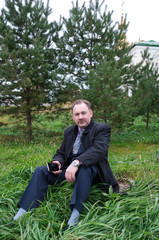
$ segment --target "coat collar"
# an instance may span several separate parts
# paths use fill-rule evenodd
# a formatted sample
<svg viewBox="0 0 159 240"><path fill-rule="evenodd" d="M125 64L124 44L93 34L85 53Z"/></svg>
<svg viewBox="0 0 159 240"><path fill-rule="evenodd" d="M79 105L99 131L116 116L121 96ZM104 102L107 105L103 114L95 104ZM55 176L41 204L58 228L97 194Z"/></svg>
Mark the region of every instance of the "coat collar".
<svg viewBox="0 0 159 240"><path fill-rule="evenodd" d="M94 122L92 118L90 122L90 123L86 128L84 132L84 134L87 134L90 130L94 124ZM77 135L78 130L78 126L76 124L74 130Z"/></svg>
<svg viewBox="0 0 159 240"><path fill-rule="evenodd" d="M94 124L94 122L92 118L90 123L86 128L84 132L85 134L88 133Z"/></svg>

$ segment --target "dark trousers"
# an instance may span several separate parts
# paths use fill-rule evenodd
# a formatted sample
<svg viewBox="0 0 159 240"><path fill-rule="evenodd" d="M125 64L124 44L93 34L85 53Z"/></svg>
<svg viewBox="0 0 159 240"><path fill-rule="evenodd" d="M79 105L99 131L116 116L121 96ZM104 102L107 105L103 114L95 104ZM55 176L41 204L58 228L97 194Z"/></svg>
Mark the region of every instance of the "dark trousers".
<svg viewBox="0 0 159 240"><path fill-rule="evenodd" d="M19 207L21 207L27 211L33 208L37 208L44 199L45 196L48 188L48 185L54 185L55 183L59 183L65 180L65 174L66 168L62 168L62 172L60 175L56 175L48 171L46 166L42 166L36 168L29 183L24 192L18 204ZM81 203L85 203L88 197L91 186L97 182L98 180L98 175L97 170L95 166L88 167L80 166L77 172L76 176L76 180L73 193L70 204L71 208L71 210L74 206L80 213L84 204Z"/></svg>

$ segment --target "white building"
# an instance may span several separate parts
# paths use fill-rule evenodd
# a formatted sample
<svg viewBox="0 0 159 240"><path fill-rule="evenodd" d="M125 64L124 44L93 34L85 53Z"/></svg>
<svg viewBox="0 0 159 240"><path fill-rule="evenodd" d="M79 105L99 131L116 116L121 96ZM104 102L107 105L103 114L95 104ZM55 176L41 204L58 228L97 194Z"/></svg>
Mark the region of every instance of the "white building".
<svg viewBox="0 0 159 240"><path fill-rule="evenodd" d="M135 43L132 47L130 51L130 55L134 56L132 58L132 64L136 65L138 63L142 60L142 54L147 48L148 50L149 55L150 53L150 58L151 60L154 64L155 68L159 70L159 42L156 42L152 40L150 41L142 41Z"/></svg>
<svg viewBox="0 0 159 240"><path fill-rule="evenodd" d="M153 64L154 62L155 69L159 71L159 42L156 42L152 40L148 41L142 41L135 43L134 44L131 49L129 54L132 56L132 64L135 65L142 61L142 54L147 48L150 55L150 60ZM128 96L132 96L132 93L131 86L123 86L128 89Z"/></svg>
<svg viewBox="0 0 159 240"><path fill-rule="evenodd" d="M159 50L155 52L152 58L152 63L153 61L156 71L158 69L159 72Z"/></svg>

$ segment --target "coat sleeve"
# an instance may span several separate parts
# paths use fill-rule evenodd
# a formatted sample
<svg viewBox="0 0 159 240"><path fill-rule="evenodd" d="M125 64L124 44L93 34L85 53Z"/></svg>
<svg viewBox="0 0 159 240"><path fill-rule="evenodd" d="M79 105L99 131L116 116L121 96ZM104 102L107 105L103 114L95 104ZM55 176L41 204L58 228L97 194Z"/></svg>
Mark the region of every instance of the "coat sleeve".
<svg viewBox="0 0 159 240"><path fill-rule="evenodd" d="M64 138L61 144L61 146L57 149L56 153L53 158L54 162L56 159L56 161L60 161L61 164L64 165L72 149L74 138L72 133L74 128L74 126L70 126L72 127L68 127L64 132Z"/></svg>
<svg viewBox="0 0 159 240"><path fill-rule="evenodd" d="M63 167L65 160L65 144L66 132L67 128L64 132L64 138L60 146L57 150L54 156L53 157L54 162L55 161L59 161L62 165Z"/></svg>
<svg viewBox="0 0 159 240"><path fill-rule="evenodd" d="M92 143L90 147L83 153L79 156L76 158L81 161L82 161L85 166L88 166L96 164L102 159L104 159L107 154L107 153L109 146L110 141L111 129L107 124L100 124L96 129L93 134L92 139Z"/></svg>
<svg viewBox="0 0 159 240"><path fill-rule="evenodd" d="M63 143L64 145L63 141L59 149L58 148L54 156L53 157L53 161L59 161L63 166L64 162L64 150Z"/></svg>

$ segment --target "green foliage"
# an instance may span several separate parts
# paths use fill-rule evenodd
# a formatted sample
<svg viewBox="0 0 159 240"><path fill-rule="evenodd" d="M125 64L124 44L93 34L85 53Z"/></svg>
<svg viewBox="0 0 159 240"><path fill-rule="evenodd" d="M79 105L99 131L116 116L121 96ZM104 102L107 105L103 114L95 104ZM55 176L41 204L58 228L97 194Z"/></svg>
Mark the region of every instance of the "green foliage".
<svg viewBox="0 0 159 240"><path fill-rule="evenodd" d="M71 119L71 114L69 109L64 109L59 111L53 110L50 111L49 109L45 112L41 112L37 114L33 114L32 117L32 127L33 135L32 139L35 143L35 141L39 142L39 137L41 142L43 140L45 141L46 137L51 141L57 139L55 138L62 139L63 137L63 133L65 128L70 125L74 124L72 118ZM2 125L0 129L0 136L7 140L12 141L12 140L23 141L25 142L25 124L23 120L23 116L21 119L20 116L17 118L13 115L5 115L0 117L0 121L2 122Z"/></svg>
<svg viewBox="0 0 159 240"><path fill-rule="evenodd" d="M49 186L46 198L39 208L31 211L22 219L16 222L15 226L11 228L7 225L17 210L17 203L29 181L34 169L40 165L45 165L46 161L50 161L60 144L61 139L50 137L44 138L42 132L39 138L30 143L16 139L9 141L5 138L1 138L0 151L0 164L1 170L0 179L1 183L0 194L0 213L1 217L0 222L1 228L0 235L0 239L7 240L28 239L26 240L39 239L100 239L125 240L129 239L133 240L140 239L146 240L159 238L159 175L158 171L159 157L159 140L154 145L153 138L150 138L150 132L146 135L146 131L141 117L135 119L133 127L125 129L123 133L116 133L112 130L112 139L109 151L109 160L112 169L119 182L120 186L128 182L128 189L123 191L127 191L129 195L113 194L110 189L109 195L104 193L100 185L96 185L92 187L88 200L81 215L79 224L73 229L69 231L63 232L71 213L69 208L69 204L74 185L64 182L59 185ZM50 129L57 125L57 132L63 132L63 124L69 124L63 115L56 118L51 115L46 115L42 114L36 117L46 128ZM154 118L150 123L151 132L155 127L155 131L152 132L152 137L158 131L159 125Z"/></svg>
<svg viewBox="0 0 159 240"><path fill-rule="evenodd" d="M129 53L130 47L126 40L126 35L128 28L127 19L122 17L121 21L113 23L112 16L113 12L107 11L107 6L103 9L105 1L95 0L90 0L88 9L84 3L80 8L77 0L73 3L69 18L60 18L59 23L55 22L48 23L48 18L51 13L48 1L45 8L43 2L31 0L27 1L11 0L6 0L6 6L2 11L0 17L0 42L1 46L0 53L0 105L6 107L0 109L1 113L14 115L20 121L18 130L15 126L15 131L31 140L32 136L38 128L34 122L39 120L35 117L34 113L38 113L42 109L54 106L59 103L58 107L65 103L81 97L90 100L99 119L108 123L114 128L120 128L126 123L130 122L133 116L144 115L146 119L146 126L148 127L150 117L154 113L158 115L158 92L159 84L157 80L158 75L150 63L149 55L145 52L142 60L137 66L132 67ZM129 99L127 89L131 85L133 96ZM7 127L3 126L4 132Z"/></svg>
<svg viewBox="0 0 159 240"><path fill-rule="evenodd" d="M128 55L130 47L126 41L126 33L128 26L126 19L118 25L112 21L112 13L106 11L106 6L104 12L101 11L101 7L103 7L104 1L101 2L97 0L95 1L90 1L88 10L84 5L80 8L77 1L70 12L70 16L69 19L64 19L64 23L66 30L61 42L61 62L64 62L65 68L62 68L67 75L71 75L75 83L81 86L82 89L81 94L82 98L88 99L91 102L99 117L106 122L110 122L115 127L120 127L127 118L127 99L127 91L123 90L123 86L131 76L131 65L130 67L131 57ZM79 97L78 92L75 96Z"/></svg>
<svg viewBox="0 0 159 240"><path fill-rule="evenodd" d="M122 131L121 131L117 133L112 133L112 141L116 143L116 145L119 141L120 145L122 142L129 145L131 142L135 142L149 144L158 144L159 142L159 137L158 133L159 129L159 121L157 115L152 115L152 116L149 122L150 125L149 128L145 128L145 120L143 116L138 116L138 117L134 119L134 123L131 123L131 125L127 127L125 126Z"/></svg>
<svg viewBox="0 0 159 240"><path fill-rule="evenodd" d="M134 71L134 75L130 82L132 86L132 96L130 100L131 112L132 112L134 116L138 116L139 114L144 116L146 120L146 127L148 128L151 115L154 114L159 114L158 107L159 103L159 99L158 95L159 91L159 83L158 79L159 75L152 62L148 53L148 49L143 52L142 56L142 60L134 67L136 67L136 71Z"/></svg>
<svg viewBox="0 0 159 240"><path fill-rule="evenodd" d="M88 75L88 79L87 83L89 88L82 91L83 97L90 101L95 111L95 114L103 121L109 123L113 127L117 128L121 128L124 123L128 121L128 109L129 111L128 102L128 98L127 91L124 91L122 87L121 88L122 82L122 69L118 67L120 63L114 59L111 60L106 57L103 61L99 63L95 70L91 70Z"/></svg>
<svg viewBox="0 0 159 240"><path fill-rule="evenodd" d="M142 182L138 182L136 186L136 190L130 191L128 197L118 196L114 196L112 202L109 195L105 195L107 200L101 204L98 202L93 205L87 205L86 207L88 211L85 217L76 228L76 231L72 230L71 233L68 233L63 237L67 237L63 239L71 239L71 235L73 235L74 239L120 239L154 239L158 239L159 233L157 227L159 223L156 214L157 211L158 213L159 207L158 203L159 199L157 195L156 197L155 191L158 191L158 182L155 183L151 182L153 191L147 188L146 183L143 187L143 190L141 187ZM148 190L146 194L144 193ZM152 193L152 196L149 195Z"/></svg>
<svg viewBox="0 0 159 240"><path fill-rule="evenodd" d="M61 28L55 23L49 23L48 18L51 12L48 3L45 8L43 1L35 1L31 0L27 1L11 0L6 0L6 8L2 10L2 13L0 17L0 30L1 40L0 61L1 65L0 74L0 103L5 105L14 106L14 108L7 108L9 113L11 109L14 110L14 114L21 114L27 123L26 133L29 141L31 140L32 132L32 112L44 107L44 103L55 101L54 95L57 90L56 86L56 76L55 72L57 67L56 51L53 47L56 43L58 36L58 32Z"/></svg>
<svg viewBox="0 0 159 240"><path fill-rule="evenodd" d="M88 94L83 96L88 98L89 94L92 96L91 100L98 99L99 101L99 93L95 93L93 97L94 89L98 83L94 84L100 79L94 77L99 73L101 69L99 65L105 60L105 64L100 75L102 78L102 85L97 90L101 93L100 98L102 99L105 97L106 102L107 97L102 88L103 85L107 84L104 89L107 88L112 88L109 86L114 84L114 88L117 94L117 88L121 86L126 80L128 73L127 69L131 59L131 57L127 54L130 48L125 40L128 25L125 19L121 24L113 23L112 18L112 12L107 11L106 5L104 11L102 11L105 1L100 1L96 0L94 1L90 1L88 9L84 3L80 9L77 0L70 11L70 15L68 19L64 19L64 33L58 45L61 50L59 57L60 61L60 72L62 76L65 75L68 81L75 83L75 85L79 86L79 90L84 87L88 88L89 92ZM77 98L80 96L80 91L74 91L72 95ZM110 78L110 80L105 83L104 78ZM100 106L102 100L98 103L96 100L96 105ZM94 70L94 75L89 76ZM109 68L105 68L107 64ZM124 78L121 80L121 75ZM98 70L96 71L97 66ZM117 99L118 93L116 97Z"/></svg>

